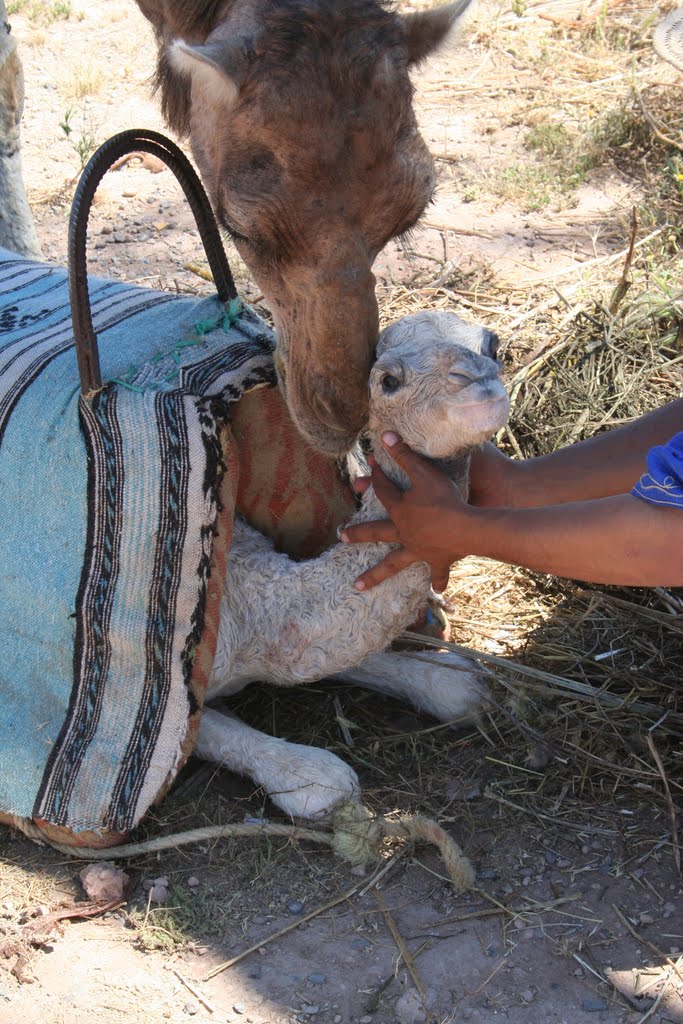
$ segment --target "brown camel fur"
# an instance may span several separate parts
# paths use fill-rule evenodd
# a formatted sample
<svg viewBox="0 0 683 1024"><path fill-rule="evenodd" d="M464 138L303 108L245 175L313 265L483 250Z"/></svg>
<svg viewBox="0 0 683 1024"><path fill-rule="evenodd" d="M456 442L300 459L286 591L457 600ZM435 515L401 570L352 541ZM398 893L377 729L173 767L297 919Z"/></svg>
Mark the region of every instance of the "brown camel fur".
<svg viewBox="0 0 683 1024"><path fill-rule="evenodd" d="M165 117L177 134L190 136L193 153L221 224L229 233L272 310L278 338L280 382L296 426L320 451L344 454L366 421L368 376L379 329L372 264L385 243L415 225L432 196L435 179L432 159L416 127L409 70L437 47L466 10L470 0L403 17L378 0L136 0L154 27L159 45L157 81Z"/></svg>

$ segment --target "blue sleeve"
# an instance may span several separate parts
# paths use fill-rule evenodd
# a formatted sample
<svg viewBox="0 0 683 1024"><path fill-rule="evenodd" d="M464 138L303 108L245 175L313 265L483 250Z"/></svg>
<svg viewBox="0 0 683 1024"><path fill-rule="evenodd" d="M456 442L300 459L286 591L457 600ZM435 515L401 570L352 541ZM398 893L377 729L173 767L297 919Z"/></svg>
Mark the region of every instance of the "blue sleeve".
<svg viewBox="0 0 683 1024"><path fill-rule="evenodd" d="M631 493L650 503L683 509L683 431L675 435L667 444L653 448L647 455L647 470L633 488Z"/></svg>

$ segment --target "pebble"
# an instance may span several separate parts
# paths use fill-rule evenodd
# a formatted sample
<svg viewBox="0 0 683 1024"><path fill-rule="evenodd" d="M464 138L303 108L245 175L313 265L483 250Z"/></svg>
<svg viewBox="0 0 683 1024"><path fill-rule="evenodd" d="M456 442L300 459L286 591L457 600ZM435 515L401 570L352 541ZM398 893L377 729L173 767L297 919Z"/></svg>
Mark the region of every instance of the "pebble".
<svg viewBox="0 0 683 1024"><path fill-rule="evenodd" d="M323 973L313 973L308 976L308 980L311 984L316 985L321 985L325 983L326 979L326 975Z"/></svg>
<svg viewBox="0 0 683 1024"><path fill-rule="evenodd" d="M199 880L196 876L192 876L187 879L187 885L191 888L197 888L200 884Z"/></svg>
<svg viewBox="0 0 683 1024"><path fill-rule="evenodd" d="M600 1012L605 1010L609 1007L606 1002L602 1000L592 998L588 998L583 1000L581 1005L583 1010L586 1012Z"/></svg>
<svg viewBox="0 0 683 1024"><path fill-rule="evenodd" d="M166 886L159 884L154 884L149 891L149 895L151 902L159 904L165 903L168 899L169 894Z"/></svg>
<svg viewBox="0 0 683 1024"><path fill-rule="evenodd" d="M307 1016L312 1016L316 1014L320 1011L320 1007L318 1005L310 1004L304 1004L301 1008L300 1012Z"/></svg>
<svg viewBox="0 0 683 1024"><path fill-rule="evenodd" d="M545 860L548 865L554 865L557 861L557 855L550 851L546 851L545 856Z"/></svg>
<svg viewBox="0 0 683 1024"><path fill-rule="evenodd" d="M639 921L641 925L648 925L654 923L654 918L652 914L645 912L641 912L639 916Z"/></svg>
<svg viewBox="0 0 683 1024"><path fill-rule="evenodd" d="M359 1021L359 1024L372 1024L372 1016L370 1015L366 1015L362 1017L361 1017Z"/></svg>
<svg viewBox="0 0 683 1024"><path fill-rule="evenodd" d="M299 915L303 910L303 902L296 900L292 900L287 905L287 909L291 915Z"/></svg>
<svg viewBox="0 0 683 1024"><path fill-rule="evenodd" d="M196 1015L200 1010L199 1004L193 1001L189 1001L184 1004L183 1012L189 1015Z"/></svg>
<svg viewBox="0 0 683 1024"><path fill-rule="evenodd" d="M397 1020L401 1024L423 1024L426 1020L427 1015L419 995L414 989L410 989L400 996L395 1005L395 1012Z"/></svg>
<svg viewBox="0 0 683 1024"><path fill-rule="evenodd" d="M532 1002L535 997L535 993L530 989L525 989L521 994L521 999L527 1004Z"/></svg>
<svg viewBox="0 0 683 1024"><path fill-rule="evenodd" d="M243 1004L233 1004L232 1010L236 1013L242 1016L245 1012L245 1008Z"/></svg>

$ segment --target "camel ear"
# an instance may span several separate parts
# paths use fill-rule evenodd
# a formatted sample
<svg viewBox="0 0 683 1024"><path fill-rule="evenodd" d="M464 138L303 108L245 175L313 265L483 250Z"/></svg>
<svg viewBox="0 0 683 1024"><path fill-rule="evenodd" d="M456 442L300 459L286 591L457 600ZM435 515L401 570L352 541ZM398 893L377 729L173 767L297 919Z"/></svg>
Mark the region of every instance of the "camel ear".
<svg viewBox="0 0 683 1024"><path fill-rule="evenodd" d="M199 45L191 45L181 40L175 40L167 50L169 64L176 71L203 86L212 98L232 107L236 101L247 71L249 63L246 46L233 43L229 44L216 42Z"/></svg>
<svg viewBox="0 0 683 1024"><path fill-rule="evenodd" d="M476 7L476 0L456 0L456 2L440 7L403 16L403 23L410 65L420 63L442 44L451 31L461 27L467 15L473 13Z"/></svg>

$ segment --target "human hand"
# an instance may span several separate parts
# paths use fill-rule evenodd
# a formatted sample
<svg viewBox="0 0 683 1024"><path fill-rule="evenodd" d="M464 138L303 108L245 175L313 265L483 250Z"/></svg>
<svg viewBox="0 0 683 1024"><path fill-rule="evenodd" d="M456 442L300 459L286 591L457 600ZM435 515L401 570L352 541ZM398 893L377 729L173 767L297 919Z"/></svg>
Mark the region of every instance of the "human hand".
<svg viewBox="0 0 683 1024"><path fill-rule="evenodd" d="M431 566L433 587L437 590L444 590L448 582L450 564L464 553L454 553L453 539L443 517L459 509L463 510L467 507L457 487L443 472L415 453L394 434L383 434L383 443L393 459L409 477L412 488L403 492L391 482L377 465L373 466L371 480L377 495L391 518L347 527L339 536L344 542L365 543L383 542L401 545L356 580L355 587L360 590L375 586L415 562L426 562ZM354 485L366 490L365 477Z"/></svg>

